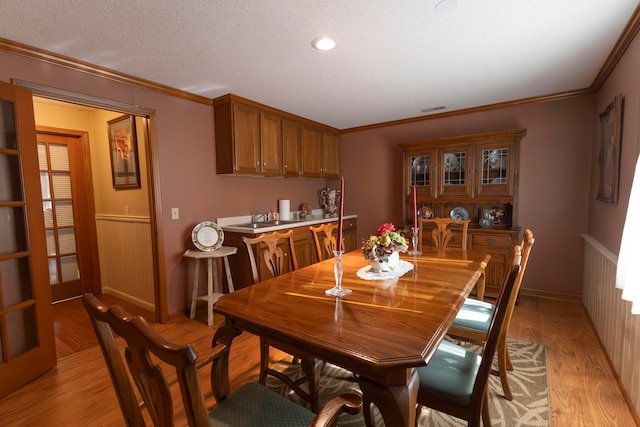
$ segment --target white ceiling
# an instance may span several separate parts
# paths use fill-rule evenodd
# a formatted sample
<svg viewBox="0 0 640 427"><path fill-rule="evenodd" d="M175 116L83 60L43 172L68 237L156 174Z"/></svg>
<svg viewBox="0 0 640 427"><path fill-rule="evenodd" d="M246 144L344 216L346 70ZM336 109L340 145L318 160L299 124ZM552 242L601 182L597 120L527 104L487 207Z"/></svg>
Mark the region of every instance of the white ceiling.
<svg viewBox="0 0 640 427"><path fill-rule="evenodd" d="M53 52L209 98L231 93L341 129L426 115L420 110L443 105L449 111L586 88L591 85L640 0L449 0L436 10L439 0L128 0L1 0L0 37ZM322 35L333 36L338 46L331 52L319 52L310 46L312 39Z"/></svg>

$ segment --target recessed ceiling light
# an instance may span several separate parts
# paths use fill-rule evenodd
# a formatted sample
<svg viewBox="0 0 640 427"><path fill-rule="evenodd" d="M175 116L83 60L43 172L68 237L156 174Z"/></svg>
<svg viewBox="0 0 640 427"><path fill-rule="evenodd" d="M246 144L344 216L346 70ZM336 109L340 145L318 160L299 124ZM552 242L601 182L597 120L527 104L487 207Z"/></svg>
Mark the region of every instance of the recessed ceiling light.
<svg viewBox="0 0 640 427"><path fill-rule="evenodd" d="M450 12L456 9L457 7L457 0L440 0L434 7L434 8L436 12L445 13Z"/></svg>
<svg viewBox="0 0 640 427"><path fill-rule="evenodd" d="M421 110L421 112L426 113L441 110L446 109L446 106L439 106L435 107L427 108Z"/></svg>
<svg viewBox="0 0 640 427"><path fill-rule="evenodd" d="M322 51L327 51L333 49L336 45L335 41L330 38L326 37L319 37L315 39L314 39L311 44L315 48Z"/></svg>

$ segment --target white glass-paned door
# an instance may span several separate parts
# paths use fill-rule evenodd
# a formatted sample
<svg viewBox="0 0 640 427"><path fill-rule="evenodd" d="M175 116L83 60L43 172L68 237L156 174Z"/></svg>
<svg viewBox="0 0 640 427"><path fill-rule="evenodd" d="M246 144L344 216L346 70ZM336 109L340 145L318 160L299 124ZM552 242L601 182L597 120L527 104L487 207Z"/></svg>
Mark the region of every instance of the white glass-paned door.
<svg viewBox="0 0 640 427"><path fill-rule="evenodd" d="M46 234L47 251L49 258L49 272L50 284L56 284L79 279L79 271L76 234L76 227L74 215L74 205L68 146L63 144L46 143L38 142L38 149L40 172L40 179L42 192Z"/></svg>

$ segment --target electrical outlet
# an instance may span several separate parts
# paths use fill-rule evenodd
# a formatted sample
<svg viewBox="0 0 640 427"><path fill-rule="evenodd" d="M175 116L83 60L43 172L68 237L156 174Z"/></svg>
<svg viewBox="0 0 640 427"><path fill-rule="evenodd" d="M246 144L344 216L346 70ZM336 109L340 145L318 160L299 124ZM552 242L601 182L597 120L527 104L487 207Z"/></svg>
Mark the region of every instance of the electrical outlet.
<svg viewBox="0 0 640 427"><path fill-rule="evenodd" d="M171 213L172 219L175 220L179 219L179 208L172 208Z"/></svg>

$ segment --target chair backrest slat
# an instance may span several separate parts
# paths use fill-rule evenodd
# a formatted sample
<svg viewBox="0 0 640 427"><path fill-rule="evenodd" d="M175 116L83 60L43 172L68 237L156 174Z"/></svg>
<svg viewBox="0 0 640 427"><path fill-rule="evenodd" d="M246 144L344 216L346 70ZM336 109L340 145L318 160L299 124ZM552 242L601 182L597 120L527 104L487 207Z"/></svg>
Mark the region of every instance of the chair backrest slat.
<svg viewBox="0 0 640 427"><path fill-rule="evenodd" d="M284 267L285 259L284 251L278 246L282 240L286 240L288 244L289 257L290 261L289 266L289 271L297 270L298 266L293 237L293 229L286 232L278 232L264 233L254 238L244 237L242 239L247 248L251 266L254 284L260 281L257 262L253 249L253 245L258 245L256 254L260 254L260 244L264 245L263 259L268 270L272 277L277 277L286 272Z"/></svg>
<svg viewBox="0 0 640 427"><path fill-rule="evenodd" d="M337 243L336 238L333 234L333 230L338 228L336 223L327 223L316 226L309 226L313 236L317 255L319 261L335 257L333 253L337 248Z"/></svg>
<svg viewBox="0 0 640 427"><path fill-rule="evenodd" d="M436 248L446 248L451 239L453 234L451 230L452 227L461 227L461 246L463 250L467 250L468 226L471 220L458 220L447 218L432 218L428 219L420 218L419 217L418 221L419 247L421 251L422 245L424 224L433 223L435 226L432 231L432 240Z"/></svg>

